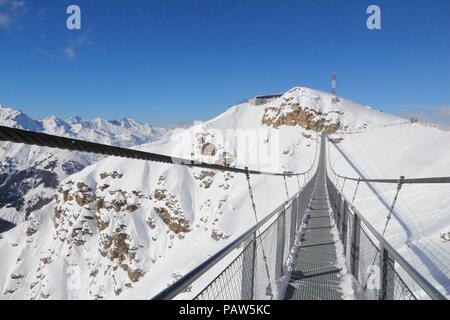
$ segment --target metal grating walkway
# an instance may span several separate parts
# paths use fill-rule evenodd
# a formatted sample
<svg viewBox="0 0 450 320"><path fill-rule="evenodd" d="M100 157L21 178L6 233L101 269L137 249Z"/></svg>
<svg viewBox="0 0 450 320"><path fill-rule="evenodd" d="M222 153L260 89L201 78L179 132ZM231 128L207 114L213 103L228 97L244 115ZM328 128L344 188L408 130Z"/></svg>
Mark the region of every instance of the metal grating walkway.
<svg viewBox="0 0 450 320"><path fill-rule="evenodd" d="M342 300L342 293L340 285L340 269L337 268L336 244L331 233L332 226L329 211L329 205L327 195L325 178L324 157L321 157L316 189L313 194L310 216L308 220L305 232L289 285L287 289L285 299L290 300Z"/></svg>

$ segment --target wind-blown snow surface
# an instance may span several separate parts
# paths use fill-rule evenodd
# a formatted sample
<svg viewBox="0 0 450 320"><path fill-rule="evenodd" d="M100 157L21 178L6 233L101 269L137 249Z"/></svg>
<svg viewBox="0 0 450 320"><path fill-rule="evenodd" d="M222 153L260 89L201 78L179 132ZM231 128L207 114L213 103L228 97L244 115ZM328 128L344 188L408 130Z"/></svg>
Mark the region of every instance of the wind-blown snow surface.
<svg viewBox="0 0 450 320"><path fill-rule="evenodd" d="M102 158L96 155L65 151L11 143L0 143L0 234L3 230L1 220L16 224L24 221L30 213L49 203L53 197L55 190L63 179ZM83 120L77 117L64 121L53 116L38 120L34 120L21 111L8 108L0 107L0 125L96 142L120 146L133 146L158 139L164 134L163 130L154 128L147 124L142 124L130 119L124 119L109 121L98 118L93 120Z"/></svg>
<svg viewBox="0 0 450 320"><path fill-rule="evenodd" d="M345 135L345 140L336 146L348 156L348 162L334 146L330 147L331 162L336 172L352 177L383 178L398 179L401 175L411 178L450 176L450 133L431 128L424 127L418 124L402 124L402 125L370 129L358 134ZM400 193L399 200L396 206L394 217L389 224L386 235L388 240L416 269L450 298L450 242L441 239L441 234L450 232L450 195L448 185L404 185ZM354 206L382 233L387 215L396 191L397 185L375 184L361 184ZM344 191L348 199L352 199L355 189L355 183L346 182ZM381 195L382 201L376 197L374 191ZM420 294L418 286L413 288Z"/></svg>
<svg viewBox="0 0 450 320"><path fill-rule="evenodd" d="M31 215L29 221L2 235L0 241L0 294L3 299L80 299L101 299L124 298L148 299L204 260L256 223L249 200L247 183L243 175L117 158L107 158L64 180L50 205ZM179 130L163 140L139 147L143 150L204 161L276 172L302 172L309 168L314 158L318 136L315 131L302 128L297 122L312 128L338 128L347 132L373 129L402 121L396 117L390 116L342 99L338 105L333 105L329 94L305 88L294 88L279 99L262 106L243 104L235 106L213 120L186 130ZM268 176L252 176L251 179L259 221L287 199L283 178ZM297 179L291 177L287 182L290 196L298 190ZM308 108L292 121L297 106ZM273 124L268 126L261 123L263 118ZM278 126L281 120L291 124Z"/></svg>

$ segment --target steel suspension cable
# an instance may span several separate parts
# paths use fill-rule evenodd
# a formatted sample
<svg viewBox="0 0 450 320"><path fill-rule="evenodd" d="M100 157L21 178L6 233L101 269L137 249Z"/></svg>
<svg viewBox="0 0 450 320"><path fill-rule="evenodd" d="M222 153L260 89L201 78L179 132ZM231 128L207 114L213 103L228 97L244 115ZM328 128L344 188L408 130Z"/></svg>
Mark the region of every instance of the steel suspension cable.
<svg viewBox="0 0 450 320"><path fill-rule="evenodd" d="M188 159L130 149L75 139L40 133L2 126L0 126L0 141L19 143L30 145L76 151L85 152L109 156L114 156L156 162L215 170L246 174L246 170L241 168L202 162L191 159ZM248 174L255 175L282 176L292 177L290 176L303 176L313 170L316 161L315 158L309 169L305 172L295 173L288 172L280 173L268 172L256 170L248 170Z"/></svg>
<svg viewBox="0 0 450 320"><path fill-rule="evenodd" d="M360 178L349 177L341 175L336 172L331 164L331 152L329 152L329 156L328 159L330 168L332 172L336 177L348 180L358 182L358 181L367 182L378 183L397 184L399 179L387 179L381 178L373 179L358 177ZM450 177L429 177L425 178L406 178L403 180L403 184L450 184ZM339 147L333 144L336 149L343 155L345 154Z"/></svg>

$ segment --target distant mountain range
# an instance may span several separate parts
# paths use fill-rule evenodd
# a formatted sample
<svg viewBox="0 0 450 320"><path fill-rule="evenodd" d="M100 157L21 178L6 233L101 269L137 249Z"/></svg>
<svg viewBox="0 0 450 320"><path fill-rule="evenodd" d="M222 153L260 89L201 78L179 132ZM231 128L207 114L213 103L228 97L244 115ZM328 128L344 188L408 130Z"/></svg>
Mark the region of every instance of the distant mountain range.
<svg viewBox="0 0 450 320"><path fill-rule="evenodd" d="M51 201L58 185L68 176L103 158L96 155L8 143L0 143L0 233L27 219L28 215ZM79 117L75 117L65 120L52 116L39 120L33 119L22 111L0 106L0 125L16 128L85 140L112 145L126 147L134 146L157 140L177 127L173 126L169 129L155 128L148 124L140 123L132 119L107 120L99 118L91 120L85 120Z"/></svg>

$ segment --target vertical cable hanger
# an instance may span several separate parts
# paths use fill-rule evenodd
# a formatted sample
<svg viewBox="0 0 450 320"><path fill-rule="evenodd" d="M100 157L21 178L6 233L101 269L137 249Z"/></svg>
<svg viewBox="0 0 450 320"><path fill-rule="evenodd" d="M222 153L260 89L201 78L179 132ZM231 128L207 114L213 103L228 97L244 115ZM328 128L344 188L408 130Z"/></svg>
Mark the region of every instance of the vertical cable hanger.
<svg viewBox="0 0 450 320"><path fill-rule="evenodd" d="M256 223L258 223L258 221L256 209L256 205L255 205L253 192L250 181L250 175L248 171L248 167L245 167L246 174L245 174L248 184L249 194L252 204L252 208L253 210Z"/></svg>
<svg viewBox="0 0 450 320"><path fill-rule="evenodd" d="M260 245L263 256L263 260L265 265L265 269L268 281L268 285L267 292L272 292L269 268L267 262L267 258L260 234L261 236L261 232L259 230L259 236L257 237L256 234L256 230L255 232L255 237L253 241L254 241L258 238L260 242ZM256 206L255 204L253 191L251 185L250 179L250 175L248 169L248 167L245 167L245 175L247 180L249 192L249 195L252 203L252 207L254 214L256 225L260 222L259 221L257 215ZM254 254L256 255L256 251Z"/></svg>
<svg viewBox="0 0 450 320"><path fill-rule="evenodd" d="M405 176L401 176L398 182L397 189L396 193L387 216L386 221L381 237L384 239L387 228L389 223L391 219L401 190L404 183ZM377 251L373 260L372 265L375 265L375 263L382 250L382 242L380 242L379 247ZM369 280L372 275L374 271L374 269L372 268L367 278L367 280ZM368 282L369 281L367 281L364 287L364 290L368 289L367 288Z"/></svg>
<svg viewBox="0 0 450 320"><path fill-rule="evenodd" d="M342 187L341 188L341 192L342 194L344 189L347 179L345 176Z"/></svg>
<svg viewBox="0 0 450 320"><path fill-rule="evenodd" d="M353 205L354 202L357 194L357 192L361 182L361 178L358 178L358 182L357 182L355 190L351 203Z"/></svg>
<svg viewBox="0 0 450 320"><path fill-rule="evenodd" d="M287 184L287 180L286 176L283 176L284 180L285 188L287 198L287 202L288 201L290 197L289 198L289 193Z"/></svg>
<svg viewBox="0 0 450 320"><path fill-rule="evenodd" d="M398 198L400 192L402 188L405 177L406 176L401 176L398 183L397 187L397 191L392 203L387 219L382 235L382 237L384 237L388 224L392 217Z"/></svg>

